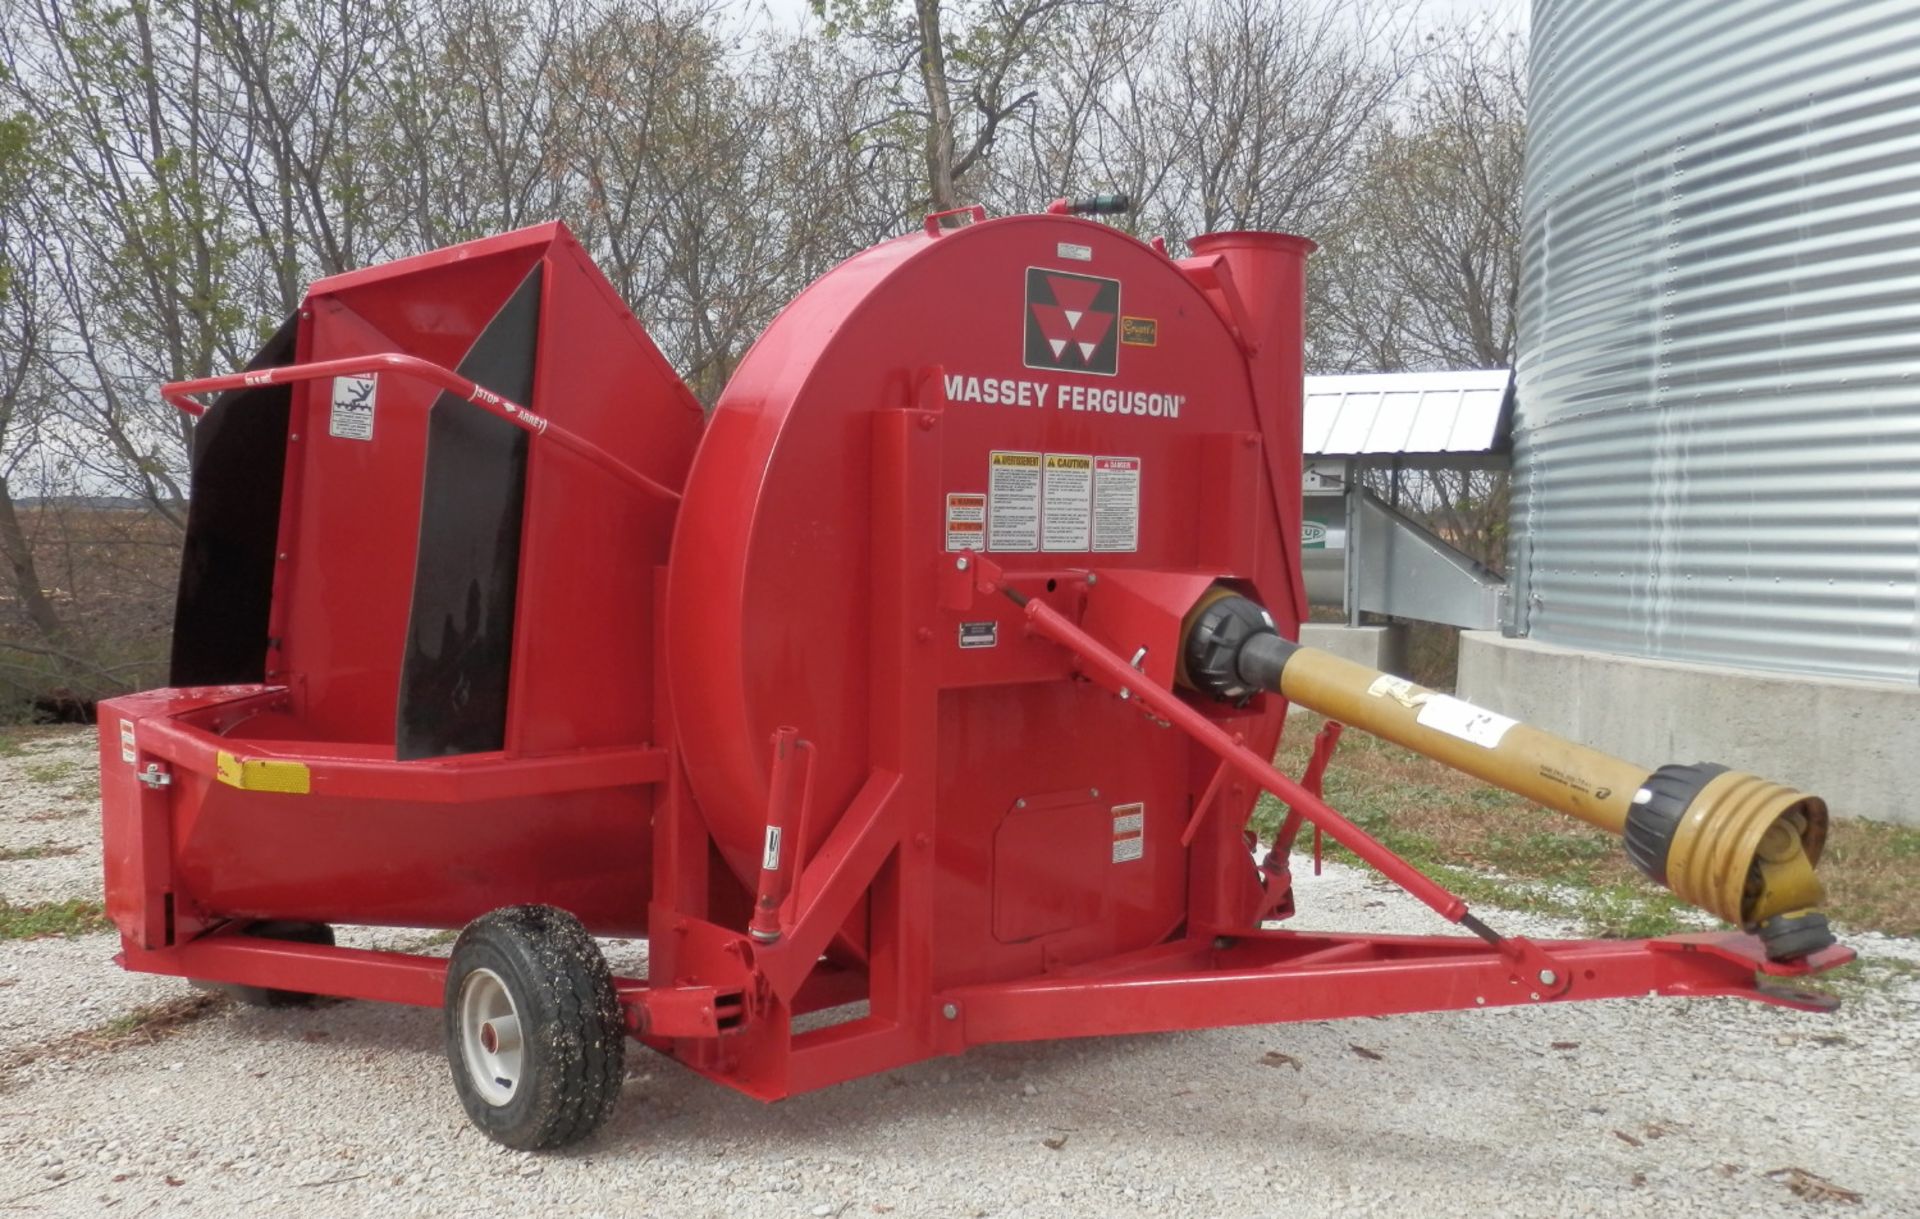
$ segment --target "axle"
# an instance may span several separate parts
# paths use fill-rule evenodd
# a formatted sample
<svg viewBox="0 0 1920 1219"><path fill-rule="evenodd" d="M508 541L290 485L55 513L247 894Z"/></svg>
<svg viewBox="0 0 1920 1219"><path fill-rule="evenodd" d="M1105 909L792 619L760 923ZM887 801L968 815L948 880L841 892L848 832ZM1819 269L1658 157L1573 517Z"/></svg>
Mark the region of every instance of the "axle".
<svg viewBox="0 0 1920 1219"><path fill-rule="evenodd" d="M1798 959L1834 942L1820 905L1824 895L1814 871L1827 833L1827 810L1823 799L1715 764L1669 764L1650 770L1374 669L1282 638L1264 609L1227 589L1215 588L1185 618L1179 679L1190 688L1223 700L1242 701L1264 691L1442 762L1477 778L1621 837L1634 866L1681 898L1761 937L1772 960Z"/></svg>

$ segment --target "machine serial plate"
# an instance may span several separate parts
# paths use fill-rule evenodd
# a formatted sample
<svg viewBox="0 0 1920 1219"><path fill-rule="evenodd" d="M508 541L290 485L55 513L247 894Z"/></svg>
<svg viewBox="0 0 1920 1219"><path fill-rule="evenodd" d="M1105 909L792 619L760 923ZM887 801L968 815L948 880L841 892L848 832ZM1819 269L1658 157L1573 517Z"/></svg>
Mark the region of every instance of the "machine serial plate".
<svg viewBox="0 0 1920 1219"><path fill-rule="evenodd" d="M961 649L991 648L997 646L998 620L976 622L961 622L958 628L958 644Z"/></svg>

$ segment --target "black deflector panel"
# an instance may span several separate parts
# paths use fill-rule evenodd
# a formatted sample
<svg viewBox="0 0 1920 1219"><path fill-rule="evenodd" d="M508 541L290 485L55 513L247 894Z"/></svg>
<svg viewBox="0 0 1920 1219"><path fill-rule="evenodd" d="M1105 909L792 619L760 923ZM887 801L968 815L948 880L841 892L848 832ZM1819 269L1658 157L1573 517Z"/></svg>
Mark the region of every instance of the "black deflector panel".
<svg viewBox="0 0 1920 1219"><path fill-rule="evenodd" d="M189 686L258 683L264 680L269 616L286 457L291 386L283 385L234 389L218 396L192 430L190 495L170 659L170 686ZM298 320L291 315L246 366L248 370L285 365L293 361Z"/></svg>
<svg viewBox="0 0 1920 1219"><path fill-rule="evenodd" d="M435 402L429 421L418 551L406 645L399 683L396 756L403 760L496 750L504 743L518 572L528 437L523 431L450 394ZM457 371L482 386L537 411L532 399L541 294L541 267L537 264L472 345Z"/></svg>

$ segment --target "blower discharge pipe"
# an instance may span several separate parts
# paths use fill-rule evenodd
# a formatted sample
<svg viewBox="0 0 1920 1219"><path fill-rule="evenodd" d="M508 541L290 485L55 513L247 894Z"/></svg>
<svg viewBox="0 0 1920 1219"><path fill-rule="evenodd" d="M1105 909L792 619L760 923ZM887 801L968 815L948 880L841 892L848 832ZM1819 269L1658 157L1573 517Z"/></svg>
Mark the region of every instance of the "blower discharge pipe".
<svg viewBox="0 0 1920 1219"><path fill-rule="evenodd" d="M1666 765L1652 771L1354 662L1282 639L1265 609L1228 590L1215 589L1186 617L1179 677L1188 687L1224 700L1243 701L1259 691L1277 692L1288 701L1423 754L1496 786L1622 837L1631 863L1677 896L1759 936L1774 960L1798 959L1834 942L1824 915L1815 909L1824 898L1814 870L1826 837L1827 809L1822 799L1714 764Z"/></svg>

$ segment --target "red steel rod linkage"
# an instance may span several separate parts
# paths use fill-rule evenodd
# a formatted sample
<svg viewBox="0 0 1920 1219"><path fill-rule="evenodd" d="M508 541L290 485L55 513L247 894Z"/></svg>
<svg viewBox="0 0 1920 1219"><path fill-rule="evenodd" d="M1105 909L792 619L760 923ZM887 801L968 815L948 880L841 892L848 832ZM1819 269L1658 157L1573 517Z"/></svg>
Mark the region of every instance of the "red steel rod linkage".
<svg viewBox="0 0 1920 1219"><path fill-rule="evenodd" d="M1113 690L1125 689L1162 719L1181 729L1251 781L1295 809L1363 860L1451 922L1460 923L1493 944L1502 939L1469 913L1466 903L1365 832L1300 784L1276 769L1170 691L1145 678L1142 673L1038 598L1024 600L1024 610L1032 630L1072 651L1091 675Z"/></svg>
<svg viewBox="0 0 1920 1219"><path fill-rule="evenodd" d="M1322 796L1324 775L1344 728L1340 722L1329 720L1316 736L1308 764L1300 782L1315 796ZM1284 867L1304 820L1298 808L1290 808L1265 861L1267 867ZM1321 830L1316 824L1314 840L1314 875L1321 873Z"/></svg>
<svg viewBox="0 0 1920 1219"><path fill-rule="evenodd" d="M546 438L649 495L672 502L680 500L679 493L635 469L575 433L453 371L418 357L393 352L282 366L166 384L161 388L162 399L196 420L206 412L207 405L194 400L194 395L344 376L375 374L385 372L426 381L535 436Z"/></svg>
<svg viewBox="0 0 1920 1219"><path fill-rule="evenodd" d="M1289 808L1260 865L1261 872L1269 878L1267 903L1262 915L1291 902L1292 886L1291 853L1305 821L1298 808ZM1315 796L1323 796L1324 775L1344 728L1340 722L1329 720L1315 737L1309 761L1299 782ZM1321 875L1321 829L1315 825L1313 841L1313 875Z"/></svg>

